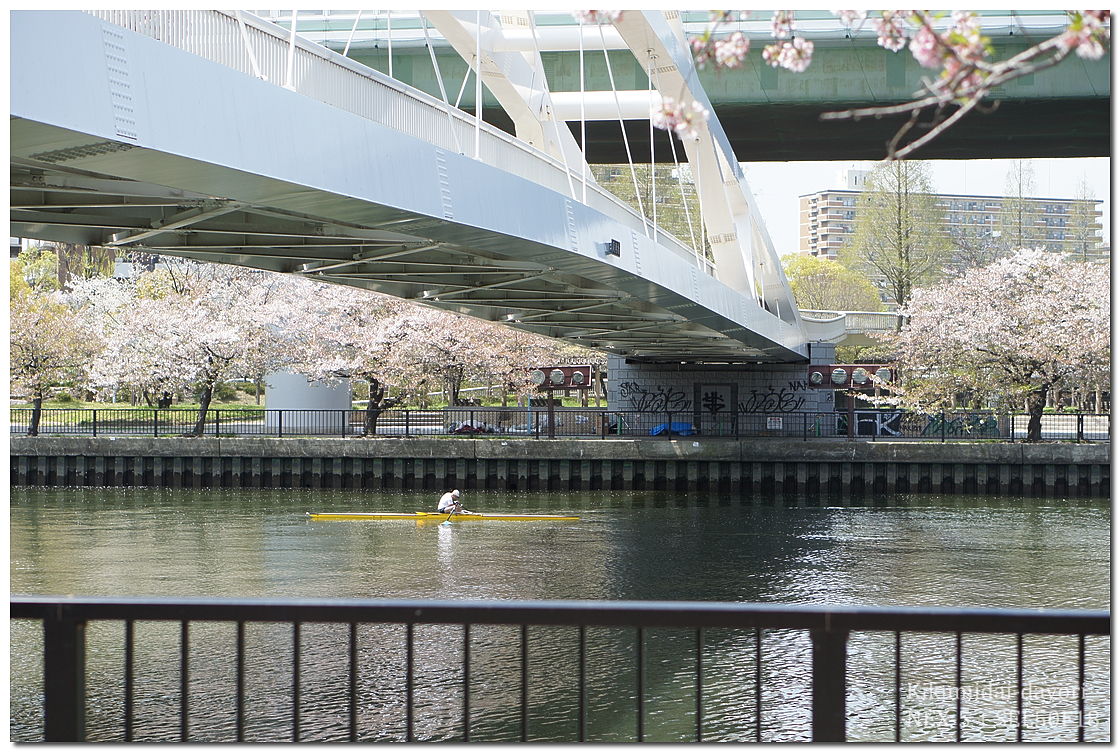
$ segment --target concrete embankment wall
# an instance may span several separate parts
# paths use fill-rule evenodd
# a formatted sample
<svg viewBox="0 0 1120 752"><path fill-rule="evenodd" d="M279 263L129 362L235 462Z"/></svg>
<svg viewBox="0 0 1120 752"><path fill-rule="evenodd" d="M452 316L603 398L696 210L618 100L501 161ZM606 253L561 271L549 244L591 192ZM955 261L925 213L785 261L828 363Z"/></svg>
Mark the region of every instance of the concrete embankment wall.
<svg viewBox="0 0 1120 752"><path fill-rule="evenodd" d="M462 488L492 490L651 490L736 492L763 495L800 494L806 495L924 493L1107 497L1110 490L1109 444L1037 444L880 442L680 439L676 440L522 440L427 438L327 439L218 438L178 439L15 437L11 439L11 484L18 486L145 486L199 488L348 488L377 490Z"/></svg>

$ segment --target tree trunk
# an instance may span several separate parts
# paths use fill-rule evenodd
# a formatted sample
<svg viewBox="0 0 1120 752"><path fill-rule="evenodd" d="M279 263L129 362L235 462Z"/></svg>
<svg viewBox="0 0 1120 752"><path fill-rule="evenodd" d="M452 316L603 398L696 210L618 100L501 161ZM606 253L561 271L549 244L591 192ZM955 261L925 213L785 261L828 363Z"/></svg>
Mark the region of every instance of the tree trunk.
<svg viewBox="0 0 1120 752"><path fill-rule="evenodd" d="M201 437L204 433L207 414L213 395L214 389L214 383L207 383L200 397L200 406L195 426L187 436L192 437Z"/></svg>
<svg viewBox="0 0 1120 752"><path fill-rule="evenodd" d="M1031 442L1041 441L1041 422L1044 408L1046 405L1047 391L1047 387L1043 386L1027 395L1027 409L1029 416L1027 431L1026 441Z"/></svg>
<svg viewBox="0 0 1120 752"><path fill-rule="evenodd" d="M381 385L377 379L369 378L369 396L364 418L363 437L368 437L376 434L377 421L380 415L383 411L382 407L382 403L385 396L385 388Z"/></svg>
<svg viewBox="0 0 1120 752"><path fill-rule="evenodd" d="M42 405L43 399L42 395L38 395L32 400L33 410L32 415L28 425L27 436L37 436L42 414Z"/></svg>

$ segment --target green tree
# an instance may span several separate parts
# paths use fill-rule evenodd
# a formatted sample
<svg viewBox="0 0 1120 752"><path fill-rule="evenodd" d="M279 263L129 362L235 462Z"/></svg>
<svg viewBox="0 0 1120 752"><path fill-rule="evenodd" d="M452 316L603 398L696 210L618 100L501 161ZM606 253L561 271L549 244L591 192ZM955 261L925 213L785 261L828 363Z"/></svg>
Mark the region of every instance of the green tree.
<svg viewBox="0 0 1120 752"><path fill-rule="evenodd" d="M942 230L943 216L934 194L928 168L924 163L899 160L879 164L868 176L865 189L859 200L852 242L840 250L838 260L845 266L865 275L881 286L887 299L898 307L906 306L915 287L931 282L938 278L949 257L951 243Z"/></svg>
<svg viewBox="0 0 1120 752"><path fill-rule="evenodd" d="M1001 243L1006 250L1013 251L1025 248L1039 247L1043 241L1042 233L1038 226L1039 215L1037 203L1030 198L1035 190L1034 173L1030 162L1016 159L1007 170L1005 196L999 222L1001 237Z"/></svg>
<svg viewBox="0 0 1120 752"><path fill-rule="evenodd" d="M658 227L674 236L686 246L698 247L703 243L699 199L688 164L677 166L659 163L652 171L649 164L634 164L632 173L629 164L596 164L590 166L592 174L598 184L628 204L637 212L641 212L652 221L655 214Z"/></svg>
<svg viewBox="0 0 1120 752"><path fill-rule="evenodd" d="M1074 260L1085 261L1093 259L1100 245L1100 226L1097 219L1094 198L1086 180L1083 176L1079 184L1075 201L1071 208L1067 228L1067 237L1072 241L1069 246Z"/></svg>
<svg viewBox="0 0 1120 752"><path fill-rule="evenodd" d="M58 257L49 246L32 246L20 252L17 258L12 260L10 266L10 293L13 297L18 290L30 288L39 291L50 291L59 289L58 272Z"/></svg>
<svg viewBox="0 0 1120 752"><path fill-rule="evenodd" d="M824 258L802 254L790 254L782 258L782 266L799 308L813 310L866 311L882 311L882 303L874 285L863 276L837 262Z"/></svg>

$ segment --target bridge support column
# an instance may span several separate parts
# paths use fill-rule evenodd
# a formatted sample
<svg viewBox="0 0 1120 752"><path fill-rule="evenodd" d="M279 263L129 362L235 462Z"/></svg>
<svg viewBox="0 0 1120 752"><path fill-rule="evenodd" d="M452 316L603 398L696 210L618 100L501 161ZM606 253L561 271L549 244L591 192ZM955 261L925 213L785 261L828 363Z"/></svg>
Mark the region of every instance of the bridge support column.
<svg viewBox="0 0 1120 752"><path fill-rule="evenodd" d="M629 361L619 356L609 356L607 393L609 409L616 411L644 411L665 412L674 422L691 423L700 435L715 437L756 436L783 436L795 438L835 434L836 422L821 419L820 413L830 413L834 410L832 390L810 388L807 381L807 366L835 362L835 344L813 342L808 364L736 364L732 365L658 364ZM639 425L638 421L627 421L633 426Z"/></svg>

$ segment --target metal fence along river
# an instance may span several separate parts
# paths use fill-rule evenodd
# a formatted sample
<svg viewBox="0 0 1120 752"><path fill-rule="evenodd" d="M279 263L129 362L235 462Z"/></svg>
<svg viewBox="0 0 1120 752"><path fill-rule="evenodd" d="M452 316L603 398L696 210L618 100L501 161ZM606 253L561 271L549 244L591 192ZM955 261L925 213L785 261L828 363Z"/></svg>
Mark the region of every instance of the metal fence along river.
<svg viewBox="0 0 1120 752"><path fill-rule="evenodd" d="M372 434L379 436L487 436L536 438L590 437L671 438L695 435L728 438L850 438L866 440L1013 441L1026 439L1029 415L980 412L950 412L927 414L892 411L750 413L727 411L717 413L610 410L598 408L489 408L477 407L434 410L386 410L378 414ZM280 437L315 436L357 436L365 434L366 410L273 410L250 408L210 409L203 425L203 435ZM183 436L194 430L198 411L179 409L43 409L37 434L68 436ZM1042 419L1042 440L1109 441L1111 428L1110 414L1045 414ZM10 433L26 434L34 411L29 408L10 408Z"/></svg>
<svg viewBox="0 0 1120 752"><path fill-rule="evenodd" d="M407 742L419 741L415 698L420 667L454 654L451 680L460 684L452 701L462 741L471 741L473 700L494 704L494 698L479 691L479 684L499 682L517 699L503 710L518 729L519 741L535 741L530 732L530 661L554 663L567 642L557 638L530 649L530 630L559 626L574 632L572 719L566 740L587 741L588 630L599 626L633 631L632 649L610 658L617 672L632 664L633 741L646 741L647 656L655 629L682 632L691 648L694 704L682 713L692 716L695 741L705 740L705 708L712 700L705 678L705 631L715 629L745 632L751 636L751 687L735 688L744 703L752 703L753 721L744 735L763 742L763 696L784 691L763 676L763 653L778 632L808 633L810 650L802 654L811 687L809 721L812 741L846 741L849 677L864 671L891 683L894 741L902 741L903 713L917 709L932 712L919 686L904 686L904 676L921 669L922 659L904 662L904 645L932 632L953 637L953 681L947 686L930 686L929 693L949 700L947 712L956 741L984 739L966 732L965 717L979 708L983 686L1009 688L1008 720L1016 741L1023 741L1028 709L1033 714L1069 714L1068 733L1053 741L1086 741L1086 637L1110 634L1110 613L979 609L834 607L705 602L570 601L472 602L434 601L243 601L204 599L14 597L11 602L11 618L43 621L44 740L85 741L86 685L85 632L88 622L112 620L121 623L125 654L119 684L124 704L118 727L123 741L144 741L135 734L137 625L142 622L172 622L180 628L171 663L177 663L180 683L175 713L180 742L195 740L191 704L219 688L190 682L193 672L208 673L192 654L193 636L200 623L225 622L235 625L233 693L235 709L230 741L246 741L246 625L257 623L286 623L288 630L273 640L291 651L289 665L271 670L286 674L290 705L290 739L298 742L305 727L303 715L305 625L327 623L345 625L338 675L315 678L342 687L329 714L344 721L337 740L371 741L383 738L378 729L359 731L365 709L359 678L386 654L404 655L394 663L404 671L396 690ZM1070 685L1048 690L1045 698L1035 697L1025 661L1024 635L1073 635L1077 642L1068 660L1077 673ZM1014 660L1004 671L964 672L964 636L1003 635L1013 639ZM475 662L473 635L483 625L509 625L517 628L505 637L516 658L501 678ZM865 632L886 634L890 647L870 659L866 649L849 656L849 636ZM359 626L386 624L404 627L397 639L381 639L359 651ZM441 637L434 646L418 647L418 625L444 625ZM971 659L990 650L970 643Z"/></svg>

